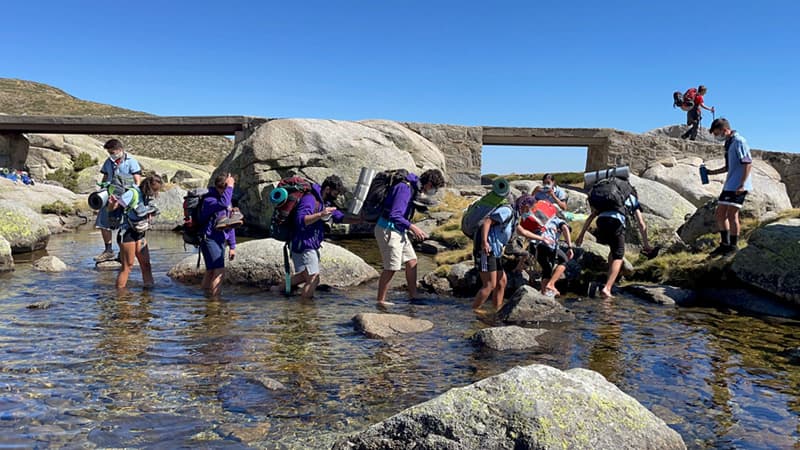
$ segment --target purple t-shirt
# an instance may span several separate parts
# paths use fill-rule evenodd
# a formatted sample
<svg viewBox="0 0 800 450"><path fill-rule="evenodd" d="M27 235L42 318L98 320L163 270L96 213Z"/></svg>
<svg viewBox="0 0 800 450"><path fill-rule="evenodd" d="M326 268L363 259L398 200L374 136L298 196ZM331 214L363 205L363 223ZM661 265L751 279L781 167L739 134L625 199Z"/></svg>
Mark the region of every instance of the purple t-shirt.
<svg viewBox="0 0 800 450"><path fill-rule="evenodd" d="M228 209L231 205L231 201L234 188L227 186L221 195L214 186L209 188L209 192L205 197L201 206L199 217L200 223L204 224L203 234L209 239L214 241L220 245L224 245L226 241L232 250L236 248L235 232L232 228L221 230L215 229L214 226L217 220L227 216Z"/></svg>
<svg viewBox="0 0 800 450"><path fill-rule="evenodd" d="M415 211L412 200L417 189L418 179L417 174L409 173L406 179L409 183L398 183L394 186L384 202L384 209L388 213L384 216L400 232L404 234L411 224L410 221Z"/></svg>
<svg viewBox="0 0 800 450"><path fill-rule="evenodd" d="M295 231L292 237L291 246L291 250L296 253L319 249L324 239L325 225L324 221L318 220L308 225L305 224L305 216L317 213L323 210L323 204L320 200L321 196L321 187L317 184L312 184L313 193L307 193L301 198L296 207L294 221ZM341 223L346 215L337 209L332 214L332 220L336 223ZM331 206L329 201L324 206Z"/></svg>

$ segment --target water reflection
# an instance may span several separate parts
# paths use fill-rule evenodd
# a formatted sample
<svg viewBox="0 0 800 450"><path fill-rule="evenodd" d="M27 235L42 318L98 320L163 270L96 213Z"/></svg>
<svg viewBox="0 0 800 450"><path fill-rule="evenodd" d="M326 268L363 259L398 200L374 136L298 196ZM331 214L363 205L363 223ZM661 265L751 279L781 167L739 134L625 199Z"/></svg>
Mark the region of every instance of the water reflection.
<svg viewBox="0 0 800 450"><path fill-rule="evenodd" d="M588 368L604 375L608 381L617 384L623 377L622 326L615 316L614 303L612 299L599 300L600 309L598 307L596 320L599 324L595 332L595 338L589 345L589 354L587 364Z"/></svg>
<svg viewBox="0 0 800 450"><path fill-rule="evenodd" d="M477 347L467 338L495 322L476 320L469 307L470 299L430 298L416 304L399 299L389 312L433 320L433 331L386 341L368 339L353 330L351 319L358 312L375 312L374 286L320 292L315 300L306 302L245 288L226 288L224 300L205 300L197 287L172 283L164 274L172 264L186 255L177 236L158 232L149 236L157 288L147 292L135 283L126 295L114 296L114 272L96 273L90 266L96 236L80 233L53 237L48 250L75 269L63 275L32 272L29 263L21 262L14 273L0 275L0 388L0 446L35 447L209 447L248 445L259 448L328 448L337 435L354 431L442 393L520 365L543 362L560 368L585 367L598 371L677 429L691 448L790 448L800 443L800 369L784 349L800 347L796 321L752 317L703 308L683 309L651 305L623 297L609 303L571 298L564 302L576 315L576 322L558 325L532 324L551 330L537 339L542 345L532 350L499 352ZM49 304L47 308L27 309L33 303Z"/></svg>

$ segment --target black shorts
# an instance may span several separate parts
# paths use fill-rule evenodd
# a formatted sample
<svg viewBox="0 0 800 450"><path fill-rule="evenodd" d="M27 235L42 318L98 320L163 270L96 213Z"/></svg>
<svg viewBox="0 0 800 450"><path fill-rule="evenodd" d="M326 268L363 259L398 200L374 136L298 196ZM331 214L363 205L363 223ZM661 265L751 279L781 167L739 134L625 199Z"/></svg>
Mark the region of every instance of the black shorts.
<svg viewBox="0 0 800 450"><path fill-rule="evenodd" d="M748 192L746 191L742 192L741 194L737 194L736 191L723 191L719 197L718 202L719 205L725 205L732 206L738 208L742 207Z"/></svg>
<svg viewBox="0 0 800 450"><path fill-rule="evenodd" d="M495 272L502 271L503 269L501 258L495 257L492 255L487 255L481 252L474 255L476 269L480 272Z"/></svg>
<svg viewBox="0 0 800 450"><path fill-rule="evenodd" d="M117 240L118 244L136 242L141 240L145 238L145 233L140 233L130 228L125 228L127 229L122 230L118 233Z"/></svg>
<svg viewBox="0 0 800 450"><path fill-rule="evenodd" d="M610 254L613 260L623 259L625 251L625 229L623 225L618 219L611 217L598 217L597 224L596 236L598 243L610 246Z"/></svg>
<svg viewBox="0 0 800 450"><path fill-rule="evenodd" d="M542 270L542 278L547 279L551 278L553 270L556 266L566 264L567 260L566 254L558 247L554 249L547 246L547 245L542 244L537 246L536 255L537 260Z"/></svg>

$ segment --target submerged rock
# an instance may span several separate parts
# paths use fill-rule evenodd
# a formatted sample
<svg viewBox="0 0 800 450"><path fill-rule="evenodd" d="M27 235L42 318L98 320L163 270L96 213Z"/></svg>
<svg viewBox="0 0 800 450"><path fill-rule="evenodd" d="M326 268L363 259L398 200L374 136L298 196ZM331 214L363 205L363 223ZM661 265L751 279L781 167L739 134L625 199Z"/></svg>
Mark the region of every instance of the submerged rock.
<svg viewBox="0 0 800 450"><path fill-rule="evenodd" d="M455 388L432 400L415 406L334 444L333 450L359 449L363 450L438 449L560 449L566 448L617 449L686 449L681 436L637 401L623 392L596 372L579 368L563 371L544 365L532 365L525 367L518 367L462 388Z"/></svg>
<svg viewBox="0 0 800 450"><path fill-rule="evenodd" d="M58 258L54 256L46 256L36 260L33 264L33 268L38 271L47 272L62 272L68 270L67 265L63 261Z"/></svg>
<svg viewBox="0 0 800 450"><path fill-rule="evenodd" d="M519 350L540 346L535 338L548 331L543 329L529 329L513 325L511 326L495 327L483 329L473 335L472 340L480 344L498 351L511 350Z"/></svg>
<svg viewBox="0 0 800 450"><path fill-rule="evenodd" d="M360 313L353 318L355 329L362 332L369 337L376 338L388 338L400 334L425 332L433 328L433 323L427 320L417 319L402 315L394 314Z"/></svg>
<svg viewBox="0 0 800 450"><path fill-rule="evenodd" d="M569 311L554 298L546 296L531 286L521 286L514 294L503 306L498 313L498 318L504 322L511 323L552 322L560 322L571 321L575 319L574 314Z"/></svg>
<svg viewBox="0 0 800 450"><path fill-rule="evenodd" d="M686 305L694 303L697 296L695 292L691 290L667 285L630 285L625 287L624 290L636 296L657 304L666 305Z"/></svg>

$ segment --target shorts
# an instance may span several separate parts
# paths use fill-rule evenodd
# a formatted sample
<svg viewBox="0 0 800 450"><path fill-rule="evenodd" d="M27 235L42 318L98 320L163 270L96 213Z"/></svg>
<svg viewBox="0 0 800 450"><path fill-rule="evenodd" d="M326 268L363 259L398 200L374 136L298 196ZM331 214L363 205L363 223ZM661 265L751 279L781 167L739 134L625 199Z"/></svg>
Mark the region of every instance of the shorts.
<svg viewBox="0 0 800 450"><path fill-rule="evenodd" d="M496 257L491 255L487 255L482 251L479 253L473 255L475 261L475 265L476 269L480 272L498 272L503 270L502 261L500 257Z"/></svg>
<svg viewBox="0 0 800 450"><path fill-rule="evenodd" d="M299 273L305 271L307 271L309 275L314 275L320 273L320 251L317 249L311 249L301 252L291 252L291 256L295 273Z"/></svg>
<svg viewBox="0 0 800 450"><path fill-rule="evenodd" d="M597 224L596 236L598 243L610 246L610 255L613 260L623 259L625 251L625 229L623 225L618 219L611 217L598 217Z"/></svg>
<svg viewBox="0 0 800 450"><path fill-rule="evenodd" d="M113 211L109 212L107 207L102 207L98 212L95 224L95 228L102 229L111 230L119 228L122 216L122 210L123 209L119 208Z"/></svg>
<svg viewBox="0 0 800 450"><path fill-rule="evenodd" d="M130 228L126 228L122 230L121 229L117 237L117 244L136 242L145 239L145 233L140 233Z"/></svg>
<svg viewBox="0 0 800 450"><path fill-rule="evenodd" d="M723 191L719 197L718 202L719 205L724 205L731 206L735 207L739 209L742 207L748 192L746 191L742 192L741 194L737 194L736 191Z"/></svg>
<svg viewBox="0 0 800 450"><path fill-rule="evenodd" d="M374 232L380 252L382 256L383 269L389 271L399 271L406 262L417 259L412 243L405 233L401 233L397 231L388 229L380 226L376 226Z"/></svg>
<svg viewBox="0 0 800 450"><path fill-rule="evenodd" d="M546 245L537 245L536 258L542 270L542 278L548 279L552 277L553 269L558 265L564 265L567 261L567 256L558 246L554 249L549 247Z"/></svg>
<svg viewBox="0 0 800 450"><path fill-rule="evenodd" d="M225 248L224 241L222 244L211 239L205 238L200 245L200 250L203 256L206 268L206 270L224 269L225 257Z"/></svg>

